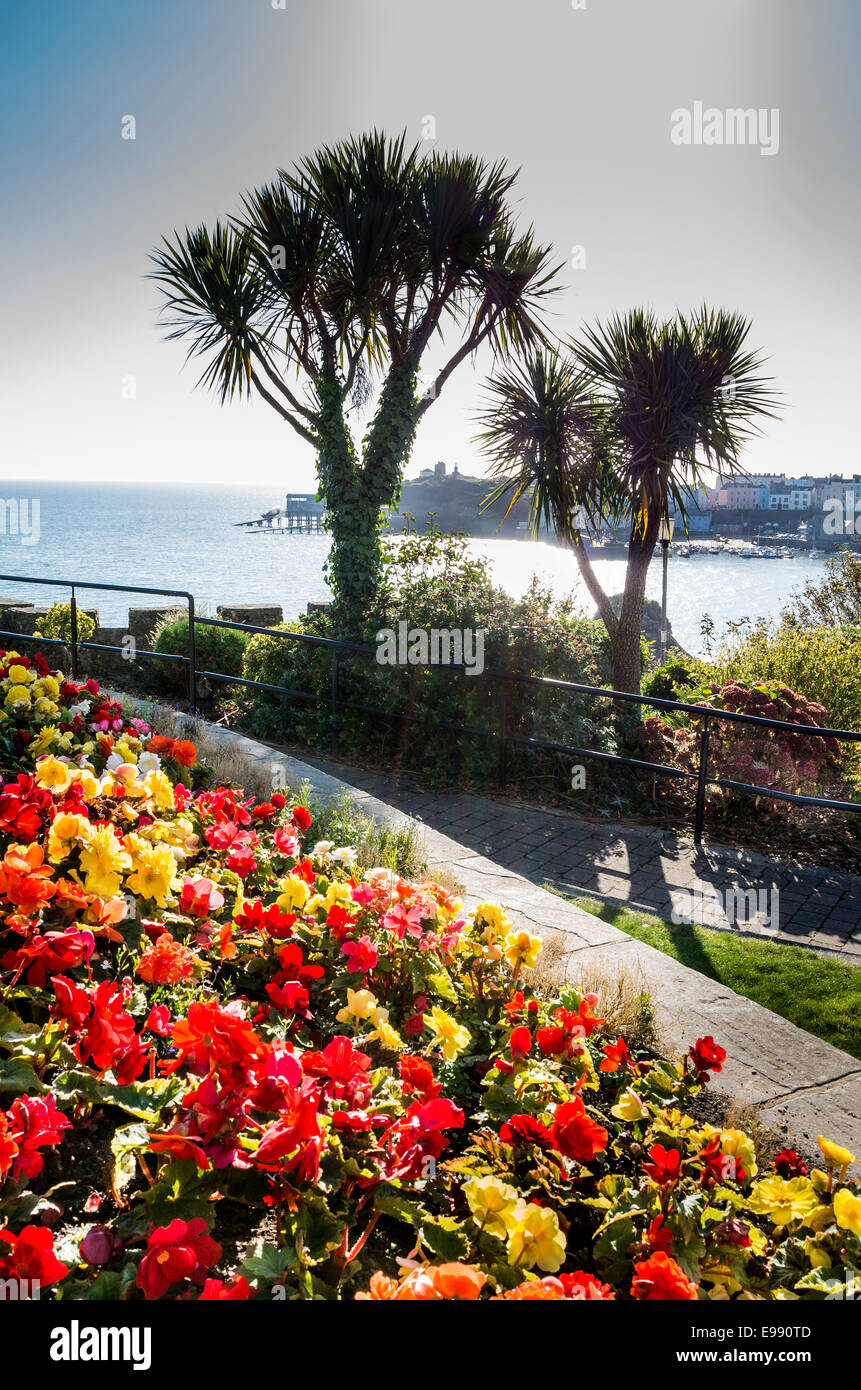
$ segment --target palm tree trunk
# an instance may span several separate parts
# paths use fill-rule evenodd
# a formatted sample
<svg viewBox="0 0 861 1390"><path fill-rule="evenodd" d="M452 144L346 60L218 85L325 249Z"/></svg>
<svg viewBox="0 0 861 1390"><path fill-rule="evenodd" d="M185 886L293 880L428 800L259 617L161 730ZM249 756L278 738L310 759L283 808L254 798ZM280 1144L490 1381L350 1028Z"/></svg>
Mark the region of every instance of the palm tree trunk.
<svg viewBox="0 0 861 1390"><path fill-rule="evenodd" d="M625 585L614 648L614 688L623 692L641 693L641 668L640 645L645 589L649 566L656 545L658 525L656 520L648 523L644 534L633 533L630 540Z"/></svg>

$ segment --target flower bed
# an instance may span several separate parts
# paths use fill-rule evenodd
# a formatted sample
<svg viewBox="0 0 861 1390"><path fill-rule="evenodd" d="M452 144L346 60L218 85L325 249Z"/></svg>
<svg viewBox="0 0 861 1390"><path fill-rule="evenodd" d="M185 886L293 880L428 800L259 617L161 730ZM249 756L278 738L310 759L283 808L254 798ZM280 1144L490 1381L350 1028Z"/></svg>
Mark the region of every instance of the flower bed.
<svg viewBox="0 0 861 1390"><path fill-rule="evenodd" d="M552 998L528 985L542 942L512 927L500 905L487 902L468 915L439 884L406 882L386 867L359 870L352 850L312 839L309 813L276 792L263 804L229 787L201 788L195 746L158 735L98 690L65 681L42 660L0 654L0 850L0 1279L38 1280L59 1299L629 1299L824 1298L861 1267L861 1194L846 1175L854 1156L822 1139L823 1168L811 1170L789 1150L761 1173L750 1137L693 1119L689 1104L726 1057L712 1037L697 1039L685 1057L664 1061L604 1032L599 999L567 985ZM80 1187L84 1152L105 1158L104 1174Z"/></svg>

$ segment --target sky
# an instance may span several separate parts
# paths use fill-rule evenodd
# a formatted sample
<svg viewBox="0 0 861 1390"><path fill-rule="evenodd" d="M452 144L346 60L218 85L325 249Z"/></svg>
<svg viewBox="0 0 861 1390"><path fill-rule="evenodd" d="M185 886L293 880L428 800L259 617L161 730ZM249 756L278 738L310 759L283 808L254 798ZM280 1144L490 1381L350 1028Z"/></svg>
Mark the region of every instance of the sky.
<svg viewBox="0 0 861 1390"><path fill-rule="evenodd" d="M0 458L5 478L271 484L274 492L315 489L313 453L263 401L222 407L195 384L199 370L158 326L159 291L147 278L148 254L164 234L238 211L240 195L323 143L376 127L420 141L434 118L437 148L456 148L519 166L518 213L567 265L551 325L560 336L642 303L666 315L704 303L743 312L783 399L782 417L745 451L747 470L795 473L861 472L856 429L861 285L857 270L861 85L857 81L861 10L856 0L475 0L110 0L6 6L0 94L0 305ZM422 421L408 473L444 460L468 472L484 471L472 439L489 360L461 366ZM697 104L722 112L740 107L764 112L760 144L677 144L678 113Z"/></svg>

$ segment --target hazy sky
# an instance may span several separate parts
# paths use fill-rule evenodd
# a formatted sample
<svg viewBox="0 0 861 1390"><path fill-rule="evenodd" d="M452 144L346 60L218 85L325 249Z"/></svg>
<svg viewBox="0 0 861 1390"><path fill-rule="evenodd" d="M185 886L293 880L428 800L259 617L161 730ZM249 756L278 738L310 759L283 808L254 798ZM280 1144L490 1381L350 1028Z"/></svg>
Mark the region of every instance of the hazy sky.
<svg viewBox="0 0 861 1390"><path fill-rule="evenodd" d="M237 210L239 193L324 142L376 126L421 138L424 117L435 117L438 143L519 165L522 217L568 261L573 246L585 247L586 269L569 269L554 321L560 333L641 302L667 313L705 301L745 312L785 397L784 419L747 453L750 470L861 472L857 435L859 283L857 268L861 86L857 79L861 6L854 0L591 0L576 10L568 0L287 0L283 10L268 0L51 0L5 6L2 90L2 330L0 334L3 476L273 483L273 490L314 487L313 455L264 402L222 408L194 385L198 371L157 329L157 288L145 279L148 251L165 232ZM480 472L470 441L486 361L461 368L421 424L410 472L442 458ZM779 149L770 156L751 146L673 144L670 113L700 101L705 107L779 109ZM122 120L135 116L136 140L122 139Z"/></svg>

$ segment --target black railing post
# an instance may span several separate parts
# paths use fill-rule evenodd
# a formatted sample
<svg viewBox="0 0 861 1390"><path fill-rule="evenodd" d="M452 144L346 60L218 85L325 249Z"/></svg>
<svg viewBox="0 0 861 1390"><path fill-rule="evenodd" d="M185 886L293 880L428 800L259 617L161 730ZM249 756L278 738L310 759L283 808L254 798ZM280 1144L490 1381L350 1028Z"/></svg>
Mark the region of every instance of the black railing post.
<svg viewBox="0 0 861 1390"><path fill-rule="evenodd" d="M333 646L332 653L330 699L331 705L332 727L332 741L333 749L337 752L339 737L338 710L339 662L339 646Z"/></svg>
<svg viewBox="0 0 861 1390"><path fill-rule="evenodd" d="M78 620L77 603L74 584L71 588L70 610L71 628L71 644L72 678L76 681L78 677Z"/></svg>
<svg viewBox="0 0 861 1390"><path fill-rule="evenodd" d="M506 670L501 681L501 696L499 741L498 777L499 789L504 792L507 788L508 772L508 675Z"/></svg>
<svg viewBox="0 0 861 1390"><path fill-rule="evenodd" d="M191 712L196 712L196 673L195 602L192 594L187 594L188 612L188 648L189 670L189 700Z"/></svg>
<svg viewBox="0 0 861 1390"><path fill-rule="evenodd" d="M707 782L710 731L709 716L704 714L700 738L699 761L695 812L694 842L697 847L701 845L704 821L705 801Z"/></svg>

